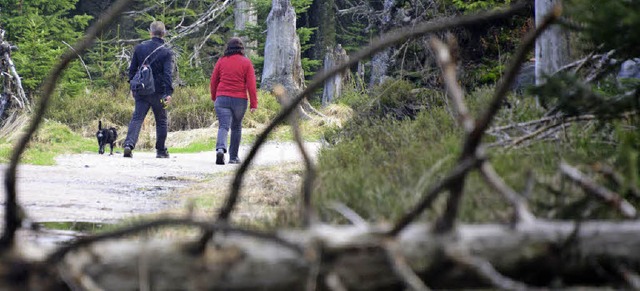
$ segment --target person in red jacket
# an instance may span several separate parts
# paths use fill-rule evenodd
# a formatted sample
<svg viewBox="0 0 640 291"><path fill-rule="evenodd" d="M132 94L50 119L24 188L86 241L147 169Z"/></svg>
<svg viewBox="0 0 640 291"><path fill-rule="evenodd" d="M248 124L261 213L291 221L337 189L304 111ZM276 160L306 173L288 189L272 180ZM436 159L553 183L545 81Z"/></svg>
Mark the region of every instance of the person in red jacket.
<svg viewBox="0 0 640 291"><path fill-rule="evenodd" d="M238 156L238 152L241 139L242 121L248 105L252 114L257 108L257 94L255 73L253 65L249 59L244 55L244 48L241 38L233 37L227 43L223 57L219 59L215 65L211 76L210 85L211 98L214 103L215 110L219 123L216 145L216 164L225 165L225 154L227 151L227 136L230 128L231 129L229 149L229 164L237 164L241 162Z"/></svg>

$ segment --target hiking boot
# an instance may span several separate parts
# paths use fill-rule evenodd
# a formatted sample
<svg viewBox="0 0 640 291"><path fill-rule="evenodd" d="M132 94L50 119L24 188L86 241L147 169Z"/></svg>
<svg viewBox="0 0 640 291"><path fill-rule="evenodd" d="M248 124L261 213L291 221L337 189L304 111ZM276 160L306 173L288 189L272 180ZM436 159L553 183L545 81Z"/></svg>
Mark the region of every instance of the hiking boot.
<svg viewBox="0 0 640 291"><path fill-rule="evenodd" d="M157 151L156 158L169 158L170 156L167 149L163 150L161 150Z"/></svg>
<svg viewBox="0 0 640 291"><path fill-rule="evenodd" d="M231 164L240 164L241 162L242 161L238 158L233 158L229 160L228 163Z"/></svg>
<svg viewBox="0 0 640 291"><path fill-rule="evenodd" d="M132 147L130 146L125 146L124 148L124 152L123 156L127 158L132 158Z"/></svg>
<svg viewBox="0 0 640 291"><path fill-rule="evenodd" d="M216 164L220 165L224 165L225 164L224 157L224 149L217 149L216 154Z"/></svg>

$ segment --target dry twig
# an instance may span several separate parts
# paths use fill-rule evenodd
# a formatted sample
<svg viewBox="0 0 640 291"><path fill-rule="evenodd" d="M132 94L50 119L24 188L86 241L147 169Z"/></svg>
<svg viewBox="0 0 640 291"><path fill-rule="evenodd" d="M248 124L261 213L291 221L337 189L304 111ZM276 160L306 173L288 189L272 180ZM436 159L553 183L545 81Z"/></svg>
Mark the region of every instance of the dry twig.
<svg viewBox="0 0 640 291"><path fill-rule="evenodd" d="M464 101L463 91L458 83L456 75L456 65L448 47L441 41L434 37L433 36L430 40L431 47L436 54L437 59L443 73L444 79L450 98L451 99L455 109L459 124L462 126L464 131L468 134L472 132L474 127L474 121L469 114L468 110Z"/></svg>
<svg viewBox="0 0 640 291"><path fill-rule="evenodd" d="M492 165L488 162L484 162L480 167L480 172L487 183L497 191L511 204L514 209L515 215L514 219L520 223L530 223L534 221L535 217L529 210L525 199L506 184L503 180L496 172Z"/></svg>
<svg viewBox="0 0 640 291"><path fill-rule="evenodd" d="M632 183L625 183L624 178L621 174L618 173L611 167L602 163L597 163L591 167L594 169L594 170L603 174L605 178L609 179L614 184L619 187L628 187L628 193L631 193L635 198L640 199L640 190Z"/></svg>
<svg viewBox="0 0 640 291"><path fill-rule="evenodd" d="M616 193L602 186L597 184L582 173L577 168L573 167L563 161L560 165L560 169L563 175L567 177L579 186L587 193L594 196L616 208L623 216L630 218L634 218L638 215L635 207Z"/></svg>
<svg viewBox="0 0 640 291"><path fill-rule="evenodd" d="M504 290L523 290L532 289L525 284L511 279L499 273L487 260L457 251L451 250L447 250L448 257L454 261L468 268L497 288Z"/></svg>
<svg viewBox="0 0 640 291"><path fill-rule="evenodd" d="M397 245L393 239L388 239L383 243L385 252L392 267L396 274L400 277L407 287L414 291L425 291L430 290L423 281L419 278L406 261L406 259L398 249Z"/></svg>

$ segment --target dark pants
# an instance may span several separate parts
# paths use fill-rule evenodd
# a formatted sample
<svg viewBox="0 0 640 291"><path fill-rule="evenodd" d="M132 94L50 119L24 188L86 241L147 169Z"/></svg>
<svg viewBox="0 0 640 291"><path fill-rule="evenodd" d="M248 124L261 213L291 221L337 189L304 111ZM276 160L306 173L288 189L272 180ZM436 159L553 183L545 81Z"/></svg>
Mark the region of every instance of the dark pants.
<svg viewBox="0 0 640 291"><path fill-rule="evenodd" d="M223 149L226 153L227 136L230 128L231 130L229 152L229 158L234 159L238 158L238 153L241 139L242 125L242 121L248 106L248 99L220 96L216 98L214 106L219 123L219 127L217 136L216 149Z"/></svg>
<svg viewBox="0 0 640 291"><path fill-rule="evenodd" d="M128 129L127 136L124 143L125 146L129 146L133 149L137 143L142 124L150 108L154 115L156 123L156 150L161 151L166 150L165 145L167 134L168 122L167 113L160 101L162 95L156 94L150 94L152 95L140 96L134 96L135 102L135 107L132 118L129 124Z"/></svg>

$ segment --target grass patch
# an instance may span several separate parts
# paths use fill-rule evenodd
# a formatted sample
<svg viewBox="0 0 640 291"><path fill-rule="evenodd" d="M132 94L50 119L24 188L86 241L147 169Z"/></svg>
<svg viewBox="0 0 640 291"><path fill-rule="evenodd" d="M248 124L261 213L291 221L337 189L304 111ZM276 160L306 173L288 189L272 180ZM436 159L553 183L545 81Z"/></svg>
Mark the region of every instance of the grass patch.
<svg viewBox="0 0 640 291"><path fill-rule="evenodd" d="M401 104L390 99L386 108L375 104L359 107L355 116L343 128L326 131L325 137L331 145L320 152L318 164L318 183L314 197L324 219L331 221L342 221L341 217L329 209L329 202L342 202L370 221L396 221L418 202L428 187L441 179L452 169L461 150L463 134L446 107L435 102L427 102L427 106L413 117L399 118L392 104ZM539 182L531 194L532 210L541 217L558 218L559 212L551 212L563 203L566 206L584 199L585 195L577 189L559 188L565 197L561 197L546 188L546 184L558 187L563 183L557 177L558 165L561 160L577 165L589 165L599 161L611 161L618 153L614 127L592 122L571 125L547 139L514 150L498 147L490 148L488 152L495 169L515 191L523 191L527 181L527 173L532 172ZM510 216L510 211L503 198L483 183L477 174L473 174L466 180L464 197L459 217L464 222L506 221ZM516 100L512 97L513 108L503 108L495 120L495 126L527 121L540 117L544 114L533 105L533 98ZM493 93L491 88L482 88L467 96L467 103L475 117L485 109ZM447 194L443 192L432 208L425 213L422 218L432 220L443 212ZM427 100L443 100L444 96L429 96ZM402 99L402 90L411 91L410 87L401 89L395 95ZM485 142L493 142L496 138L486 135ZM523 134L513 132L515 137ZM363 103L352 100L356 105Z"/></svg>
<svg viewBox="0 0 640 291"><path fill-rule="evenodd" d="M79 153L88 151L97 153L98 149L97 142L83 137L79 134L74 132L67 126L58 122L45 120L35 135L22 156L21 163L40 165L51 165L55 164L55 156L62 154ZM0 141L0 162L5 163L9 161L16 140L5 140Z"/></svg>

